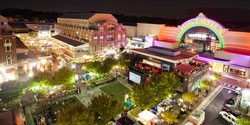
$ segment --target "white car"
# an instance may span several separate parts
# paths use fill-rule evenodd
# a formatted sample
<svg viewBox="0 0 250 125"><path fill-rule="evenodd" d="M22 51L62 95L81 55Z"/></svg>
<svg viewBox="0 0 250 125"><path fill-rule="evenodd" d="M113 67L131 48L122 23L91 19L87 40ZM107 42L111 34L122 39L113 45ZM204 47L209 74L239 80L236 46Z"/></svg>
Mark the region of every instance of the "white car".
<svg viewBox="0 0 250 125"><path fill-rule="evenodd" d="M220 118L221 117L229 123L233 125L238 125L236 122L237 118L233 115L224 111L221 111L219 114Z"/></svg>

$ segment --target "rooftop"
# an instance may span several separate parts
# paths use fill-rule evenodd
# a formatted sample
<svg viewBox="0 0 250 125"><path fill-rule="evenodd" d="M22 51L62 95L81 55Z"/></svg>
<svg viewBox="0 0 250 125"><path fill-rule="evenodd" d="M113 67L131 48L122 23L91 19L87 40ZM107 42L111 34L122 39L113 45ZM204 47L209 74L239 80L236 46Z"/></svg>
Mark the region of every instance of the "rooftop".
<svg viewBox="0 0 250 125"><path fill-rule="evenodd" d="M83 43L84 42L80 42L66 37L58 35L52 37L54 38L68 44L75 47L85 44L87 41Z"/></svg>
<svg viewBox="0 0 250 125"><path fill-rule="evenodd" d="M167 55L159 53L153 52L147 49L148 48L144 48L142 49L132 49L131 51L135 53L143 55L152 57L157 59L170 61L171 62L175 62L181 60L190 58L196 55L197 54L188 53L190 52L180 51L180 55L174 56ZM162 48L160 49L170 50L172 49ZM174 51L176 50L171 50Z"/></svg>
<svg viewBox="0 0 250 125"><path fill-rule="evenodd" d="M18 22L10 22L8 23L10 27L15 28L27 28L27 27L24 23Z"/></svg>
<svg viewBox="0 0 250 125"><path fill-rule="evenodd" d="M97 13L66 13L59 17L60 18L67 18L80 19L88 19Z"/></svg>
<svg viewBox="0 0 250 125"><path fill-rule="evenodd" d="M25 45L20 39L21 38L16 37L16 48L28 49Z"/></svg>

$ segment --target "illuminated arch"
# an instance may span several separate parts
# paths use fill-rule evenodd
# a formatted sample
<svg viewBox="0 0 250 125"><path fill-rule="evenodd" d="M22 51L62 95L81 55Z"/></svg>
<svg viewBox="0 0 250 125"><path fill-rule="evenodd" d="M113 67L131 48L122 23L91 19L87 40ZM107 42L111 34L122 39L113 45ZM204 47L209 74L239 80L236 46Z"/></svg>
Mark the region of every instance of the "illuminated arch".
<svg viewBox="0 0 250 125"><path fill-rule="evenodd" d="M204 14L200 13L198 16L198 17L188 20L185 22L180 26L179 26L181 30L178 36L177 41L180 42L181 42L182 38L185 33L186 32L190 29L194 27L204 27L209 29L213 31L216 35L217 36L220 43L220 48L224 48L224 42L223 38L221 34L224 30L228 30L226 29L222 26L222 25L215 21L207 18L206 17Z"/></svg>

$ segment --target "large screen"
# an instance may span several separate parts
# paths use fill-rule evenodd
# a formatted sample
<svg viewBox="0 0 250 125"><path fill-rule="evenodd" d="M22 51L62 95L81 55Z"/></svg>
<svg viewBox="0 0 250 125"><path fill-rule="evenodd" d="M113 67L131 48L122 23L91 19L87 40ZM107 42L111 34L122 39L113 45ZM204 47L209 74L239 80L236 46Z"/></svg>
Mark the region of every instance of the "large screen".
<svg viewBox="0 0 250 125"><path fill-rule="evenodd" d="M130 80L138 84L140 84L141 80L141 76L136 74L132 72L129 72L129 80Z"/></svg>
<svg viewBox="0 0 250 125"><path fill-rule="evenodd" d="M169 71L170 71L170 65L165 63L162 63L162 66L164 70Z"/></svg>

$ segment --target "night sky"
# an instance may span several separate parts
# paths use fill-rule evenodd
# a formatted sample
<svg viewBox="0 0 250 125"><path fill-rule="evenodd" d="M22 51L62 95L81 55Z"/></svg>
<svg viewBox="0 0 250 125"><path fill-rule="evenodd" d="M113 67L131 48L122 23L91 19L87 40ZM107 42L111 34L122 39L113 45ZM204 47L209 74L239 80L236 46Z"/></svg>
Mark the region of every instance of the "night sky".
<svg viewBox="0 0 250 125"><path fill-rule="evenodd" d="M124 14L128 15L147 16L164 16L178 18L186 14L186 10L197 8L231 8L246 9L250 10L250 0L1 0L0 8L29 8L35 10L47 11L68 12L74 12L79 11L83 12L94 11L100 12Z"/></svg>

